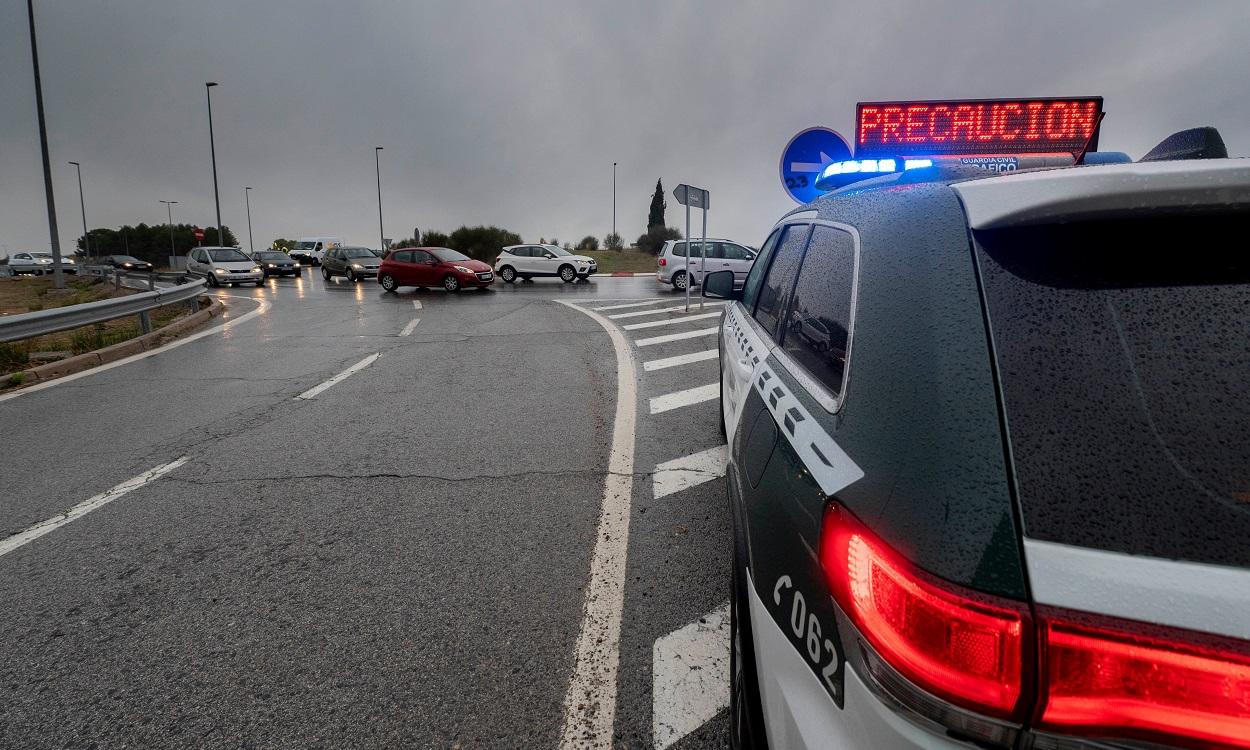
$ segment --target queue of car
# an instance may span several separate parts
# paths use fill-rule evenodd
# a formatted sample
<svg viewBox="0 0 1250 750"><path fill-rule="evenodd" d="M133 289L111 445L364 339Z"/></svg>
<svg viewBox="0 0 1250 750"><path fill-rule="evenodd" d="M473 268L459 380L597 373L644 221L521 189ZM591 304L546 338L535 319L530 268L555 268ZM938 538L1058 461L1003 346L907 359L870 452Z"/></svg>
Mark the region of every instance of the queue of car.
<svg viewBox="0 0 1250 750"><path fill-rule="evenodd" d="M1093 134L1086 128L1064 167L997 173L960 161L960 143L929 143L941 155L909 169L892 157L828 165L834 191L781 217L739 289L730 269L707 272L702 295L728 300L720 329L720 415L729 447L728 488L732 529L730 714L733 747L1016 748L1250 748L1250 468L1250 369L1247 365L1250 260L1233 242L1250 211L1250 161L1230 159L1213 129L1177 134L1136 163L1121 155L1086 155Z"/></svg>

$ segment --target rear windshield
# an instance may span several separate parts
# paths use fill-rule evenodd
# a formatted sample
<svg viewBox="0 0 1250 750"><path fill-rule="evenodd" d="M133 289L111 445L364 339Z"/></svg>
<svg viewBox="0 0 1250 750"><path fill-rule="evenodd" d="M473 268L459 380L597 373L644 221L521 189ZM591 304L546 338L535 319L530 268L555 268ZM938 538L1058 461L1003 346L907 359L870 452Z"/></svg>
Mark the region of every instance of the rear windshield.
<svg viewBox="0 0 1250 750"><path fill-rule="evenodd" d="M272 260L286 260L288 256L284 253L274 251L258 252L254 257L257 259L269 261Z"/></svg>
<svg viewBox="0 0 1250 750"><path fill-rule="evenodd" d="M1006 416L1026 535L1049 541L1149 556L1250 567L1250 254L1243 240L1247 216L1243 214L1088 223L977 233L977 249L1004 396Z"/></svg>

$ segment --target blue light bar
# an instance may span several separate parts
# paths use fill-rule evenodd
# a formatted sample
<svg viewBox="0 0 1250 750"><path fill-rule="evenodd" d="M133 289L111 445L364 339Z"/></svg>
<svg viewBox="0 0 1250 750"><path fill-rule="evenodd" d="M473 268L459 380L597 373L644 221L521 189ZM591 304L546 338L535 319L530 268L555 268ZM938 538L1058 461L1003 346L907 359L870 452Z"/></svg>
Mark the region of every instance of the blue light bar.
<svg viewBox="0 0 1250 750"><path fill-rule="evenodd" d="M886 174L899 172L897 159L892 158L881 158L877 159L854 159L828 164L815 181L815 187L824 190L832 190L854 182ZM932 159L906 159L903 163L903 170L933 167Z"/></svg>

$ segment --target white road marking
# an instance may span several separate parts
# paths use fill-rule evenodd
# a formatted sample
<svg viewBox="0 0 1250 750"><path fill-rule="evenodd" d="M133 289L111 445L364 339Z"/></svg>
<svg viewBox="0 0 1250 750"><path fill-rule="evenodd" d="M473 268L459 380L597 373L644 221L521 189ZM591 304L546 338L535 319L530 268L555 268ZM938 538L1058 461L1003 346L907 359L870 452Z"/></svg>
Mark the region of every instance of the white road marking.
<svg viewBox="0 0 1250 750"><path fill-rule="evenodd" d="M614 346L618 371L615 416L603 499L591 565L591 576L586 590L582 621L576 646L573 671L564 703L564 713L560 749L591 748L608 750L612 749L619 660L621 620L624 603L625 571L633 481L637 378L634 360L628 342L615 326L597 313L557 300L590 316L607 332Z"/></svg>
<svg viewBox="0 0 1250 750"><path fill-rule="evenodd" d="M420 321L420 319L416 318L409 322L401 331L398 335L402 337L409 336L413 331Z"/></svg>
<svg viewBox="0 0 1250 750"><path fill-rule="evenodd" d="M419 310L423 309L422 308L422 302L419 300L413 300L413 303L414 309Z"/></svg>
<svg viewBox="0 0 1250 750"><path fill-rule="evenodd" d="M158 348L142 352L93 368L42 383L39 383L9 394L0 395L0 402L16 398L83 378L172 350L191 342L229 329L266 312L271 304L266 300L257 300L252 297L241 297L233 295L223 295L231 298L259 302L257 309L213 327L167 343Z"/></svg>
<svg viewBox="0 0 1250 750"><path fill-rule="evenodd" d="M645 371L653 371L700 362L708 360L717 359L719 353L717 349L710 349L702 351L644 362L643 367Z"/></svg>
<svg viewBox="0 0 1250 750"><path fill-rule="evenodd" d="M641 307L658 304L670 301L672 300L661 298L646 301L592 308L595 311L605 311L621 309Z"/></svg>
<svg viewBox="0 0 1250 750"><path fill-rule="evenodd" d="M690 315L663 320L637 323L622 326L623 330L629 331L657 327L682 324L697 320L719 317L722 313L718 311L714 312Z"/></svg>
<svg viewBox="0 0 1250 750"><path fill-rule="evenodd" d="M655 750L664 750L703 725L730 704L730 603L726 602L700 619L656 640L653 646L653 735Z"/></svg>
<svg viewBox="0 0 1250 750"><path fill-rule="evenodd" d="M656 414L719 398L719 383L714 383L650 398L650 414Z"/></svg>
<svg viewBox="0 0 1250 750"><path fill-rule="evenodd" d="M374 353L340 373L334 376L322 383L296 396L295 399L302 399L306 400L314 398L322 392L370 365L380 357L380 353Z"/></svg>
<svg viewBox="0 0 1250 750"><path fill-rule="evenodd" d="M710 449L671 460L657 465L653 475L653 497L658 499L685 489L724 477L729 456L727 445L721 445Z"/></svg>
<svg viewBox="0 0 1250 750"><path fill-rule="evenodd" d="M681 340L716 334L719 330L717 327L702 329L673 334L669 334L650 338L636 339L635 344L640 347L661 344Z"/></svg>
<svg viewBox="0 0 1250 750"><path fill-rule="evenodd" d="M169 463L161 465L117 485L78 504L61 514L48 519L0 541L0 557L117 499L122 496L155 480L187 462L190 458L185 456Z"/></svg>
<svg viewBox="0 0 1250 750"><path fill-rule="evenodd" d="M628 318L659 314L661 313L681 311L685 309L683 305L678 306L620 313L607 316L610 319L616 320ZM723 305L725 302L707 302L706 306Z"/></svg>

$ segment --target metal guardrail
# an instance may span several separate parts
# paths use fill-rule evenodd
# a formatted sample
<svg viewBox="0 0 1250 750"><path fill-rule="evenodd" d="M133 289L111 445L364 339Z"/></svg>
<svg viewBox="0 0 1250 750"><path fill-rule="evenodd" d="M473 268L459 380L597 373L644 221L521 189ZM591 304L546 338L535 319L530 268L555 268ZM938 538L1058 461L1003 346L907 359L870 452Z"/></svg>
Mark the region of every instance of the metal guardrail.
<svg viewBox="0 0 1250 750"><path fill-rule="evenodd" d="M145 274L140 277L146 280L150 290L123 297L21 314L0 316L0 344L43 335L138 314L145 334L150 330L149 312L160 307L181 302L191 302L194 308L196 298L205 291L206 283L203 279L187 280L183 274ZM155 288L156 276L177 277L174 286ZM138 275L127 275L126 279L138 279ZM123 275L116 274L119 286Z"/></svg>

